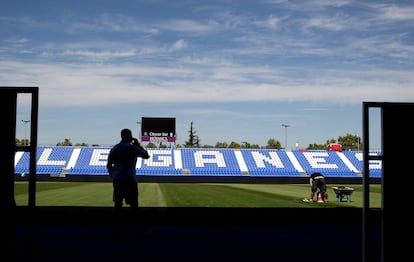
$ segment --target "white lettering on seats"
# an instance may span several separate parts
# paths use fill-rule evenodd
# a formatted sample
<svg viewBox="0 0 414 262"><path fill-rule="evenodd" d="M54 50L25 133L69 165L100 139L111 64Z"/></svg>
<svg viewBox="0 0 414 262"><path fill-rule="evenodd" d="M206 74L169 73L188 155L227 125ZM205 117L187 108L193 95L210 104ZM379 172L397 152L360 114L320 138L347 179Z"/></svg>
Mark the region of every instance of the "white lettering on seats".
<svg viewBox="0 0 414 262"><path fill-rule="evenodd" d="M49 158L51 154L53 149L51 148L45 148L42 153L37 163L37 164L42 165L65 165L66 163L66 161L64 160L49 160Z"/></svg>
<svg viewBox="0 0 414 262"><path fill-rule="evenodd" d="M303 154L313 169L314 168L328 168L337 169L338 167L336 164L332 163L333 164L326 163L326 157L329 157L329 154L326 152L304 152Z"/></svg>
<svg viewBox="0 0 414 262"><path fill-rule="evenodd" d="M108 156L110 149L94 149L89 164L89 165L94 166L104 166L106 165Z"/></svg>
<svg viewBox="0 0 414 262"><path fill-rule="evenodd" d="M146 161L147 166L169 167L172 166L172 151L170 150L151 150L150 153L151 153L151 157L148 159Z"/></svg>
<svg viewBox="0 0 414 262"><path fill-rule="evenodd" d="M268 163L274 166L279 168L283 168L284 166L281 160L277 154L276 152L269 152L269 154L270 158L264 155L259 152L253 150L252 155L257 167L260 168L265 168L266 166L264 162L266 161Z"/></svg>
<svg viewBox="0 0 414 262"><path fill-rule="evenodd" d="M206 163L216 163L218 167L226 167L226 165L223 154L221 152L217 151L197 151L194 153L195 163L197 167L204 167L205 162Z"/></svg>

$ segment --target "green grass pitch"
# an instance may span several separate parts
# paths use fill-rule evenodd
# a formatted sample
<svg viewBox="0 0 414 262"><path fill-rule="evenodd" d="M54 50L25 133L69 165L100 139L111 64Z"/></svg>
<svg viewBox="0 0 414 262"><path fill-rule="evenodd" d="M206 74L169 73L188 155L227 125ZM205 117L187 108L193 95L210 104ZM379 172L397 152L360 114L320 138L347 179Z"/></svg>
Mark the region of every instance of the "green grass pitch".
<svg viewBox="0 0 414 262"><path fill-rule="evenodd" d="M332 187L340 185L328 185L329 202L325 203L306 203L301 200L309 198L310 188L308 184L250 184L228 183L155 183L141 182L139 186L139 202L141 207L203 207L268 208L324 208L347 207L363 208L363 189L361 184L347 185L354 189L349 201L338 201ZM37 181L36 186L36 206L80 206L109 207L113 206L112 197L112 184L108 182L53 182ZM28 181L15 181L15 198L17 206L28 206ZM381 208L381 185L375 184L370 186L370 208Z"/></svg>

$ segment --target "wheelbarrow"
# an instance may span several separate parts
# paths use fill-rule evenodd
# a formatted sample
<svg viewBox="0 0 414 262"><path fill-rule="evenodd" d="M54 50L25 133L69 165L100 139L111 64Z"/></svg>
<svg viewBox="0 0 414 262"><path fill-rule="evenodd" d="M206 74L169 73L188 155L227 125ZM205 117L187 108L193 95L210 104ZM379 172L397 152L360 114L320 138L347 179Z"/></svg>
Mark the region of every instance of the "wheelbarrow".
<svg viewBox="0 0 414 262"><path fill-rule="evenodd" d="M350 187L344 186L338 186L336 187L332 187L336 195L337 201L340 202L346 201L349 202L351 201L351 196L354 190L355 189Z"/></svg>

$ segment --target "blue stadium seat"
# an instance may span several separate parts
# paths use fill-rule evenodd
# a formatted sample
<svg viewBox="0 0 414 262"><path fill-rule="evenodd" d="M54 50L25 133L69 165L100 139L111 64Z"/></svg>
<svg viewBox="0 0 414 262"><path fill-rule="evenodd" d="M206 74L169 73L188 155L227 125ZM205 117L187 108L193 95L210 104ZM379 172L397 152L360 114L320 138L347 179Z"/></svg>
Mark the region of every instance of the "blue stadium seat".
<svg viewBox="0 0 414 262"><path fill-rule="evenodd" d="M147 160L140 159L137 166L137 175L146 176L194 176L207 177L216 176L239 177L243 176L260 177L299 177L306 173L320 172L329 177L357 178L362 176L363 168L362 151L349 151L339 152L322 150L300 151L287 152L283 150L269 149L233 149L211 148L187 148L177 149L165 148L163 149L147 149L152 157ZM73 147L51 146L40 146L37 150L37 175L46 175L59 174L64 170L68 170L67 176L107 176L106 163L107 156L111 147ZM15 174L29 173L29 152L17 152L15 159ZM370 176L380 178L382 169L380 161L370 161ZM371 154L381 154L379 151Z"/></svg>

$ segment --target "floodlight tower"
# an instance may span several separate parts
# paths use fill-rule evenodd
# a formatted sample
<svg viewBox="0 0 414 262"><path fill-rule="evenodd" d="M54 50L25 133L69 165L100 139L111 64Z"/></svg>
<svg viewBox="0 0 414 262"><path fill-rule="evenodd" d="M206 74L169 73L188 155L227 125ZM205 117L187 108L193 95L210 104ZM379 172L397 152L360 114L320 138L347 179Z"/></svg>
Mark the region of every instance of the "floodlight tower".
<svg viewBox="0 0 414 262"><path fill-rule="evenodd" d="M25 130L24 145L26 146L28 145L27 136L27 124L31 122L31 120L22 120L24 119L20 120L25 124Z"/></svg>
<svg viewBox="0 0 414 262"><path fill-rule="evenodd" d="M285 129L285 152L287 148L287 128L291 126L287 124L282 124L282 127L286 128Z"/></svg>

